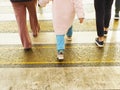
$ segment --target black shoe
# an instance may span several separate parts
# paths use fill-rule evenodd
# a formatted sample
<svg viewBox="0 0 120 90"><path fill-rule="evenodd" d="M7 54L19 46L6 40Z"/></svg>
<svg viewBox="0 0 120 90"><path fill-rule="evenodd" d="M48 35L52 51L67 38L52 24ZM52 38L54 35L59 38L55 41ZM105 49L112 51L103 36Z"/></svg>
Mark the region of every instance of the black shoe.
<svg viewBox="0 0 120 90"><path fill-rule="evenodd" d="M24 48L24 50L25 52L30 51L33 49L31 48Z"/></svg>
<svg viewBox="0 0 120 90"><path fill-rule="evenodd" d="M116 13L114 18L115 20L119 20L119 13Z"/></svg>
<svg viewBox="0 0 120 90"><path fill-rule="evenodd" d="M108 33L108 31L104 31L104 36L106 37Z"/></svg>
<svg viewBox="0 0 120 90"><path fill-rule="evenodd" d="M37 37L39 35L35 34L34 33L33 37Z"/></svg>
<svg viewBox="0 0 120 90"><path fill-rule="evenodd" d="M95 42L98 47L104 47L104 42L103 41L99 41L98 37L97 39L96 37Z"/></svg>

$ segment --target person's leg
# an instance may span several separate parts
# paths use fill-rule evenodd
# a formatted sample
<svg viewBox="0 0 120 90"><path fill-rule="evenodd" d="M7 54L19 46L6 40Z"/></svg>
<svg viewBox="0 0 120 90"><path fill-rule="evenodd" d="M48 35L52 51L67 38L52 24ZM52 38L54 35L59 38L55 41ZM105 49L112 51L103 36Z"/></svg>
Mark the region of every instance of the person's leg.
<svg viewBox="0 0 120 90"><path fill-rule="evenodd" d="M37 36L40 29L40 28L37 17L37 13L36 8L37 0L32 0L32 1L25 3L28 5L26 5L28 9L29 12L30 24L33 34L34 38L35 37Z"/></svg>
<svg viewBox="0 0 120 90"><path fill-rule="evenodd" d="M97 31L97 35L100 37L103 37L104 33L104 12L105 14L104 6L105 0L94 0L95 2L94 1L95 6L96 18Z"/></svg>
<svg viewBox="0 0 120 90"><path fill-rule="evenodd" d="M103 44L104 38L104 19L105 9L104 11L105 0L94 0L95 11L96 15L96 21L97 33L98 37L96 41L97 42L98 42L97 44L99 47L99 42L103 42L101 43L100 44ZM104 45L100 45L102 46Z"/></svg>
<svg viewBox="0 0 120 90"><path fill-rule="evenodd" d="M108 29L111 17L111 12L113 1L114 0L105 0L105 11L104 24L104 34L106 37Z"/></svg>
<svg viewBox="0 0 120 90"><path fill-rule="evenodd" d="M115 19L119 19L119 15L120 7L120 0L116 0L115 3Z"/></svg>
<svg viewBox="0 0 120 90"><path fill-rule="evenodd" d="M68 29L67 35L66 33L67 37L67 40L72 40L72 38L71 38L73 33L72 26Z"/></svg>
<svg viewBox="0 0 120 90"><path fill-rule="evenodd" d="M56 35L57 45L57 49L58 53L60 50L64 50L65 48L64 35Z"/></svg>
<svg viewBox="0 0 120 90"><path fill-rule="evenodd" d="M120 9L120 0L116 0L115 3L115 12L118 13L119 13Z"/></svg>
<svg viewBox="0 0 120 90"><path fill-rule="evenodd" d="M60 60L64 59L64 54L63 56L65 47L64 35L56 35L57 47L57 54L58 52L57 58Z"/></svg>
<svg viewBox="0 0 120 90"><path fill-rule="evenodd" d="M73 32L72 27L73 26L71 26L68 31L67 34L68 37L72 37Z"/></svg>
<svg viewBox="0 0 120 90"><path fill-rule="evenodd" d="M18 3L12 3L14 10L17 22L19 28L19 32L22 44L25 49L28 49L32 47L30 38L27 27L26 20L26 6L25 8L24 4Z"/></svg>

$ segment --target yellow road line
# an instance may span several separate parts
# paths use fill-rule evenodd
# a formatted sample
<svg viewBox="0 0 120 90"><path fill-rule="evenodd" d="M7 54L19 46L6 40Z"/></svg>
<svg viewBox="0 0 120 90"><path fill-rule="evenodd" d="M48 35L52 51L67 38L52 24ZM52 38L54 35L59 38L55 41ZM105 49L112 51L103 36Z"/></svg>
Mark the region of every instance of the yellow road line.
<svg viewBox="0 0 120 90"><path fill-rule="evenodd" d="M120 62L116 61L117 62L111 61L106 61L108 62L104 61L100 62L101 61L88 61L74 62L63 62L65 61L61 62L56 62L58 61L54 62L0 62L0 65L16 65L14 64L22 65L26 65L24 64L31 65L38 65L51 64L83 64L81 63L91 64L100 63L98 64L104 63L109 64L110 63L114 63L112 64L116 63L120 63Z"/></svg>
<svg viewBox="0 0 120 90"><path fill-rule="evenodd" d="M4 50L13 49L24 49L21 47L0 47L0 49L6 49ZM37 47L32 47L33 49L40 48L56 48L56 46L41 46ZM66 46L66 48L78 48L80 46L77 45L75 46Z"/></svg>

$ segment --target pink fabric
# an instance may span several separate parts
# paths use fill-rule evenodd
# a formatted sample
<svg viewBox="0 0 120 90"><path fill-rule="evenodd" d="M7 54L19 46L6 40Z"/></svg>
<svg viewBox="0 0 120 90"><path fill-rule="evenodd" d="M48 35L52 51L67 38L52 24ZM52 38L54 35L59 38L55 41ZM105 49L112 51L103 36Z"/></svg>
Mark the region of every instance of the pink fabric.
<svg viewBox="0 0 120 90"><path fill-rule="evenodd" d="M53 9L52 7L53 11L53 25L56 35L62 35L66 34L66 33L71 25L72 25L75 15L75 11L77 14L78 18L84 18L84 14L83 9L82 0L53 0L53 5L52 3ZM47 3L50 3L48 2L52 0L39 0L40 7L41 5L42 7L46 6Z"/></svg>

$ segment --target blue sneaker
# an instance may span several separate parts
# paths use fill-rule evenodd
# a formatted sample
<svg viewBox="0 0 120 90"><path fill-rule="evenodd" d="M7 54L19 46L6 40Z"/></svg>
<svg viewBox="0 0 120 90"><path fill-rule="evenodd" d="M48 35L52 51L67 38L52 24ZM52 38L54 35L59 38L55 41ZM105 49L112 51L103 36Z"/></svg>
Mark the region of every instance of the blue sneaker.
<svg viewBox="0 0 120 90"><path fill-rule="evenodd" d="M96 37L95 42L98 47L104 47L104 41L99 41L98 37L97 39Z"/></svg>
<svg viewBox="0 0 120 90"><path fill-rule="evenodd" d="M57 59L60 61L64 60L64 52L65 51L62 50L58 51L57 55Z"/></svg>

